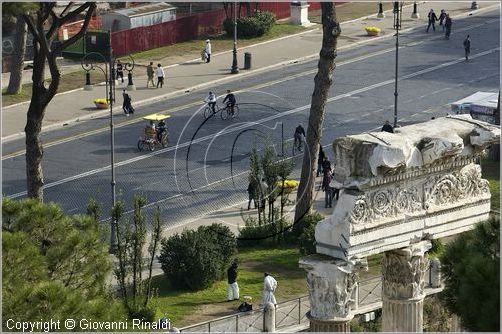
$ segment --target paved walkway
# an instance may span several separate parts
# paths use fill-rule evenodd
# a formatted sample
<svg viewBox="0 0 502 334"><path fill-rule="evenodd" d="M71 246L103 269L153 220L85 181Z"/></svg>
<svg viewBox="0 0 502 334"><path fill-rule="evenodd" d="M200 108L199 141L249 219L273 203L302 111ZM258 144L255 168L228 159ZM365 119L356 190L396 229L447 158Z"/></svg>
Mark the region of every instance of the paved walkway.
<svg viewBox="0 0 502 334"><path fill-rule="evenodd" d="M146 75L136 73L134 79L137 90L130 93L137 111L141 113L140 106L178 96L200 89L201 101L214 85L235 80L242 80L245 76L252 75L275 68L318 57L322 39L322 31L318 29L238 49L239 65L243 66L243 52L252 52L252 70L241 70L239 74L233 75L229 73L232 60L232 51L213 55L210 64L202 63L199 59L166 67L167 85L158 89L146 89ZM76 122L106 115L110 111L96 111L92 101L96 98L105 98L105 85L101 87L95 87L93 91L76 90L56 95L47 108L42 131L46 131ZM358 45L393 36L393 15L388 10L384 19L378 19L375 15L342 23L342 33L338 43L339 51ZM470 2L435 2L433 3L420 3L418 7L420 19L411 19L412 5L404 6L403 11L403 31L421 28L425 29L427 13L433 6L438 13L442 7L453 17L465 17L470 10ZM29 102L2 108L2 140L6 141L24 136L25 117ZM368 37L363 29L367 26L376 26L382 29L380 37ZM499 6L498 2L481 2L481 8L473 11L474 15ZM120 86L117 86L117 102L114 111L117 115L123 115L121 108ZM225 92L216 92L219 96ZM98 78L95 73L93 81Z"/></svg>

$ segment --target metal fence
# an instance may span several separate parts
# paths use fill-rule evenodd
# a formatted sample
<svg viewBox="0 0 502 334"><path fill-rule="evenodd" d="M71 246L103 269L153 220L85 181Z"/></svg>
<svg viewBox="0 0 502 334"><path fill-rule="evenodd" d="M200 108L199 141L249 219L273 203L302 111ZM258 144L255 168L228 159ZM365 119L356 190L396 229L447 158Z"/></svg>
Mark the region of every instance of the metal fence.
<svg viewBox="0 0 502 334"><path fill-rule="evenodd" d="M180 329L181 332L259 332L263 331L263 309L259 309L253 311L231 315L186 327ZM307 295L277 304L275 319L276 330L288 327L307 323L308 319L306 315L310 308L310 304L308 295ZM365 306L373 306L381 301L382 282L381 277L373 277L359 282L357 296L358 308L362 308ZM430 267L424 277L426 287L430 287Z"/></svg>

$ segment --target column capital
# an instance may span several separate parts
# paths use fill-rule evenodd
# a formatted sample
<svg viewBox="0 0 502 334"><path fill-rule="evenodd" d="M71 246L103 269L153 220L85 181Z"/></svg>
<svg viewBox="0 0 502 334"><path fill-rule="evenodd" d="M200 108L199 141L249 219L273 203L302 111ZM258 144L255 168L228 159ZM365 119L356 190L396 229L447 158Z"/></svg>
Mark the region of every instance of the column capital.
<svg viewBox="0 0 502 334"><path fill-rule="evenodd" d="M427 240L414 243L408 247L400 249L385 252L382 262L382 275L383 279L382 288L382 299L387 300L400 301L398 300L407 301L418 300L423 299L425 295L424 288L424 277L428 267L429 262L424 253L431 248L431 242Z"/></svg>
<svg viewBox="0 0 502 334"><path fill-rule="evenodd" d="M321 321L334 321L338 322L349 321L353 316L352 311L357 303L355 290L358 278L357 271L367 269L365 262L348 262L319 254L312 255L300 258L299 265L307 271L307 283L309 294L311 308L310 317L318 322Z"/></svg>

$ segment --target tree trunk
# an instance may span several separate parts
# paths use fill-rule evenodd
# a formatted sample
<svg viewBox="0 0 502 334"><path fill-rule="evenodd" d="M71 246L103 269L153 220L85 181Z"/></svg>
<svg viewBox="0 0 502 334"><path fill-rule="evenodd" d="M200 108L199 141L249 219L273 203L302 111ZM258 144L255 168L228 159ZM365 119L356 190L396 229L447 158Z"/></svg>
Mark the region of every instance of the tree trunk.
<svg viewBox="0 0 502 334"><path fill-rule="evenodd" d="M313 200L313 193L315 182L316 168L324 118L325 109L325 105L332 82L332 77L335 67L337 39L341 31L340 26L336 17L335 5L331 2L321 2L323 35L322 47L318 64L318 71L314 80L315 84L311 102L310 112L306 140L306 149L304 155L300 182L297 195L297 203L295 213L295 226L307 214L311 211Z"/></svg>
<svg viewBox="0 0 502 334"><path fill-rule="evenodd" d="M21 92L22 84L22 78L24 59L26 46L27 34L27 26L24 20L21 15L18 15L16 19L16 24L14 46L14 52L12 56L12 61L10 71L10 75L9 84L7 88L7 94L13 95L17 95Z"/></svg>

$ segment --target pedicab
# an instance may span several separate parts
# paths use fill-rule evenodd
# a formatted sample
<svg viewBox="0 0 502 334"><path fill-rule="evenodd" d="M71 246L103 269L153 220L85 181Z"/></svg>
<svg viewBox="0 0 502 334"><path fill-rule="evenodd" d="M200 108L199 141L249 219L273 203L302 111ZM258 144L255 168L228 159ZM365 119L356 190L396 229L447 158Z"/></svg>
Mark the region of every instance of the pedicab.
<svg viewBox="0 0 502 334"><path fill-rule="evenodd" d="M168 143L168 134L167 127L164 120L171 117L169 115L157 114L152 114L142 118L148 122L144 129L144 136L139 138L137 145L139 151L141 151L146 147L152 152L157 146L166 147ZM155 122L158 122L156 126Z"/></svg>

